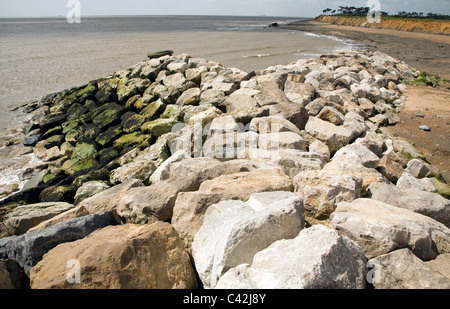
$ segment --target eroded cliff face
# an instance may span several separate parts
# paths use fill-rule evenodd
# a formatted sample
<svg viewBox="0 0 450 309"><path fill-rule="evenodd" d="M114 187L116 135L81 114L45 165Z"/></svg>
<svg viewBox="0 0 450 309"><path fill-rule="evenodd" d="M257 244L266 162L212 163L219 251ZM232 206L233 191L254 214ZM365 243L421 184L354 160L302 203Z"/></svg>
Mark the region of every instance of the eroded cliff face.
<svg viewBox="0 0 450 309"><path fill-rule="evenodd" d="M367 28L390 29L405 31L443 34L447 35L450 34L450 21L438 21L416 20L388 19L382 19L381 23L369 23L366 18L333 16L325 16L323 15L316 18L317 21L339 25L363 27Z"/></svg>

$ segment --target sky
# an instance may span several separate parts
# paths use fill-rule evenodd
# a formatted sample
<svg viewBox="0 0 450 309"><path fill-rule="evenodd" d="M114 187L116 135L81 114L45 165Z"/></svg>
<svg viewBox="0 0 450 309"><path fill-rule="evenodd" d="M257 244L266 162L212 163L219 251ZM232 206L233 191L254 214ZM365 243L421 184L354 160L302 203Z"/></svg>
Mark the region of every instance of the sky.
<svg viewBox="0 0 450 309"><path fill-rule="evenodd" d="M261 15L272 16L305 17L314 17L320 15L323 10L327 8L336 9L340 6L367 6L368 0L161 0L70 0L80 2L81 16L116 15L226 15L257 16ZM0 17L33 17L66 16L73 6L67 7L69 0L0 0ZM381 10L394 14L399 11L450 14L450 0L380 0Z"/></svg>

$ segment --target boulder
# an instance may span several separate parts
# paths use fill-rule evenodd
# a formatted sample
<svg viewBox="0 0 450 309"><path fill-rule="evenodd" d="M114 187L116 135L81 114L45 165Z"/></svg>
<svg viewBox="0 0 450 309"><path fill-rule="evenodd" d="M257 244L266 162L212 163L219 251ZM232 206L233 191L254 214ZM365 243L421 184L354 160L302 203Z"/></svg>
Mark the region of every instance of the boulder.
<svg viewBox="0 0 450 309"><path fill-rule="evenodd" d="M200 86L202 73L204 73L208 71L207 67L203 66L196 68L190 68L185 71L185 76L187 80L193 82L198 85Z"/></svg>
<svg viewBox="0 0 450 309"><path fill-rule="evenodd" d="M231 269L222 276L216 285L215 289L361 289L366 287L366 265L367 261L362 250L353 241L333 230L321 225L317 225L310 228L304 229L293 239L276 241L267 248L259 252L255 255L251 264L243 264Z"/></svg>
<svg viewBox="0 0 450 309"><path fill-rule="evenodd" d="M250 196L253 193L269 191L293 191L292 180L278 168L266 168L252 171L220 176L212 180L205 181L200 185L199 192L208 193L220 194L229 199L234 199L247 200Z"/></svg>
<svg viewBox="0 0 450 309"><path fill-rule="evenodd" d="M239 153L239 158L249 158L254 160L257 159L266 161L271 166L277 166L288 176L293 179L299 172L311 170L315 170L317 171L322 169L326 163L327 158L323 155L304 151L297 149L286 149L282 148L278 149L248 148Z"/></svg>
<svg viewBox="0 0 450 309"><path fill-rule="evenodd" d="M202 181L198 191L182 193L179 194L174 206L173 211L172 223L181 236L185 241L188 248L193 240L194 236L200 227L203 221L204 215L208 207L221 201L232 200L238 200L247 201L252 194L261 192L280 191L293 191L292 181L278 168L263 168L257 169L244 161L240 164L233 163L229 164L225 162L206 171L200 175L200 179L212 179ZM239 169L248 170L245 172L238 172ZM224 171L221 176L220 170ZM173 167L177 166L176 162ZM179 173L183 173L182 169Z"/></svg>
<svg viewBox="0 0 450 309"><path fill-rule="evenodd" d="M302 200L296 195L290 192L282 191L278 192L269 192L253 194L247 203L240 201L224 201L209 207L205 214L202 226L195 236L192 246L192 253L199 276L206 288L213 288L222 274L229 269L244 263L251 263L254 254L268 246L276 240L294 238L304 226L303 207Z"/></svg>
<svg viewBox="0 0 450 309"><path fill-rule="evenodd" d="M359 143L353 143L342 148L334 154L333 160L346 160L352 154L358 156L362 165L367 168L377 168L378 164L380 160L378 156L363 145Z"/></svg>
<svg viewBox="0 0 450 309"><path fill-rule="evenodd" d="M122 165L115 169L110 174L110 179L111 183L116 184L122 183L130 179L138 179L144 182L147 182L156 169L166 160L171 156L167 145L167 139L164 135L156 141L156 143L141 151L132 161Z"/></svg>
<svg viewBox="0 0 450 309"><path fill-rule="evenodd" d="M118 215L127 223L144 224L152 223L158 221L166 221L171 219L173 214L173 210L177 197L180 192L193 191L198 189L199 184L197 176L190 177L185 175L158 182L147 187L139 187L130 189L124 197L116 201Z"/></svg>
<svg viewBox="0 0 450 309"><path fill-rule="evenodd" d="M375 266L374 271L374 276L373 284L376 289L450 289L450 278L434 270L412 253L410 249L404 248L385 254L379 256L369 260L369 264Z"/></svg>
<svg viewBox="0 0 450 309"><path fill-rule="evenodd" d="M87 237L78 241L62 244L53 249L32 269L30 274L31 288L36 289L165 289L195 289L197 286L195 274L188 255L184 250L183 245L176 232L169 223L158 222L151 225L142 226L129 224L104 228L93 233ZM79 266L79 279L76 275L76 266ZM69 264L70 260L77 263Z"/></svg>
<svg viewBox="0 0 450 309"><path fill-rule="evenodd" d="M20 206L16 208L11 212L6 215L4 219L4 224L13 235L20 235L25 233L31 228L45 221L74 207L74 205L68 203L62 202L48 202L46 203L42 203Z"/></svg>
<svg viewBox="0 0 450 309"><path fill-rule="evenodd" d="M388 253L397 249L408 248L417 256L423 260L430 260L436 258L438 254L450 251L450 229L444 225L428 217L409 210L387 204L376 200L363 198L355 200L351 203L345 202L340 203L333 214L331 214L329 225L333 228L337 229L340 233L354 240L364 251L368 258L372 258L382 254Z"/></svg>
<svg viewBox="0 0 450 309"><path fill-rule="evenodd" d="M388 149L385 153L381 158L379 162L377 170L382 174L390 181L393 183L397 183L398 179L403 175L407 160L403 156L398 154L394 151L392 149Z"/></svg>
<svg viewBox="0 0 450 309"><path fill-rule="evenodd" d="M309 147L309 152L314 153L321 155L325 158L327 162L330 160L330 152L328 146L322 142L318 140L316 140L310 144Z"/></svg>
<svg viewBox="0 0 450 309"><path fill-rule="evenodd" d="M198 105L200 101L201 90L198 88L192 88L183 92L177 100L176 104L181 105Z"/></svg>
<svg viewBox="0 0 450 309"><path fill-rule="evenodd" d="M350 202L360 197L362 186L362 179L356 176L343 172L327 171L323 170L321 171L305 171L298 173L294 179L295 192L303 199L305 208L305 214L308 221L312 223L318 220L327 220L330 215L335 209L338 204L343 201Z"/></svg>
<svg viewBox="0 0 450 309"><path fill-rule="evenodd" d="M330 106L325 106L316 117L323 120L331 123L338 126L344 123L345 118L344 117L339 111L334 108Z"/></svg>
<svg viewBox="0 0 450 309"><path fill-rule="evenodd" d="M121 198L125 197L131 189L143 186L143 183L139 180L135 179L131 179L123 183L110 188L82 201L82 202L77 205L78 208L84 207L89 213L93 214L109 210L113 210L116 209L117 205Z"/></svg>
<svg viewBox="0 0 450 309"><path fill-rule="evenodd" d="M448 253L445 253L441 254L434 260L429 261L425 262L426 266L439 273L450 279L450 254Z"/></svg>
<svg viewBox="0 0 450 309"><path fill-rule="evenodd" d="M404 208L429 217L444 224L448 227L450 227L450 201L435 193L425 191L415 188L407 188L403 189L397 186L391 184L379 183L374 183L368 186L367 194L370 198L399 207Z"/></svg>
<svg viewBox="0 0 450 309"><path fill-rule="evenodd" d="M306 149L305 141L299 134L292 132L272 132L274 133L263 134L259 134L258 145L260 149L271 149L275 150L284 149L293 149L305 151Z"/></svg>
<svg viewBox="0 0 450 309"><path fill-rule="evenodd" d="M393 148L395 151L409 158L423 158L424 154L418 151L409 141L399 138L392 138ZM408 162L406 162L405 167L406 165Z"/></svg>
<svg viewBox="0 0 450 309"><path fill-rule="evenodd" d="M56 246L62 243L74 241L85 237L94 231L105 226L114 225L118 224L115 214L109 210L98 214L90 215L59 223L45 229L34 231L18 236L7 237L0 240L0 258L7 258L16 261L25 271L28 276L31 268L38 263L47 252Z"/></svg>
<svg viewBox="0 0 450 309"><path fill-rule="evenodd" d="M163 80L163 83L166 87L170 89L174 89L178 91L183 92L190 88L192 88L198 86L194 83L187 80L186 79L182 73L179 72L177 73L166 76Z"/></svg>
<svg viewBox="0 0 450 309"><path fill-rule="evenodd" d="M350 111L345 115L344 120L342 127L347 129L352 133L350 141L354 141L357 138L364 135L364 134L368 129L368 128L363 117L357 113L352 111Z"/></svg>
<svg viewBox="0 0 450 309"><path fill-rule="evenodd" d="M315 117L309 117L308 121L305 128L305 138L310 144L316 140L320 140L328 146L331 153L333 154L341 148L347 145L350 141L352 137L352 132L347 129L333 124Z"/></svg>
<svg viewBox="0 0 450 309"><path fill-rule="evenodd" d="M420 179L426 177L430 174L430 171L426 164L422 160L418 159L412 159L414 160L409 161L406 166L405 171L406 172L415 177Z"/></svg>
<svg viewBox="0 0 450 309"><path fill-rule="evenodd" d="M76 205L83 201L84 200L110 188L110 186L103 181L89 181L85 183L80 187L79 187L75 195L74 200L74 204Z"/></svg>
<svg viewBox="0 0 450 309"><path fill-rule="evenodd" d="M86 216L90 214L88 210L86 208L82 207L75 207L52 218L42 222L34 227L29 229L28 232L40 230L54 225L58 223Z"/></svg>
<svg viewBox="0 0 450 309"><path fill-rule="evenodd" d="M300 129L294 124L281 116L269 116L265 117L260 117L252 119L249 125L249 130L263 134L275 132L291 132L296 133L300 135L301 133Z"/></svg>
<svg viewBox="0 0 450 309"><path fill-rule="evenodd" d="M20 267L15 261L8 259L0 259L0 290L24 289L27 289L29 286L29 280L28 278Z"/></svg>
<svg viewBox="0 0 450 309"><path fill-rule="evenodd" d="M385 142L386 139L381 135L373 132L368 131L363 138L359 138L353 143L358 144L360 144L364 146L379 157L381 157L384 150Z"/></svg>
<svg viewBox="0 0 450 309"><path fill-rule="evenodd" d="M288 101L281 101L276 104L267 106L269 110L269 116L280 116L284 118L295 125L299 130L304 130L305 126L308 121L308 114L306 110L303 106L299 106L299 104Z"/></svg>
<svg viewBox="0 0 450 309"><path fill-rule="evenodd" d="M259 106L258 102L251 96L238 94L236 95L233 94L226 98L222 104L226 109L227 113L233 116L236 120L238 122L246 124L250 122L253 118L257 117L268 116L269 114L268 110L263 108Z"/></svg>
<svg viewBox="0 0 450 309"><path fill-rule="evenodd" d="M398 188L403 189L411 189L409 188L416 189L436 193L438 192L433 182L430 178L426 178L418 179L415 177L406 172L402 174L402 176L398 179L397 184L396 184Z"/></svg>
<svg viewBox="0 0 450 309"><path fill-rule="evenodd" d="M158 167L149 179L152 184L156 183L160 181L168 179L170 175L170 168L171 164L172 164L191 157L190 153L188 153L184 150L178 150Z"/></svg>

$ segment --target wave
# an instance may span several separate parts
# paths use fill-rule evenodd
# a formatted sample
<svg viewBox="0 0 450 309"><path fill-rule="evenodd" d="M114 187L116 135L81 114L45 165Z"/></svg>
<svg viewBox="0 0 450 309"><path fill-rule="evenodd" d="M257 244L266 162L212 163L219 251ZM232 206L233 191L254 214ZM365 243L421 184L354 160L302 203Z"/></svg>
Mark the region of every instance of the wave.
<svg viewBox="0 0 450 309"><path fill-rule="evenodd" d="M268 53L266 54L257 54L253 55L243 56L245 58L260 58L272 56L272 54Z"/></svg>

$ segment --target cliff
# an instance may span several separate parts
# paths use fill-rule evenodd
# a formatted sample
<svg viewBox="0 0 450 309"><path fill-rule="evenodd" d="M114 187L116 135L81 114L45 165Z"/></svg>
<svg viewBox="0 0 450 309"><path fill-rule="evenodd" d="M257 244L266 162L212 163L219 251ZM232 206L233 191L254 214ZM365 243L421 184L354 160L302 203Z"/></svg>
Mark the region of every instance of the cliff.
<svg viewBox="0 0 450 309"><path fill-rule="evenodd" d="M390 29L404 31L428 33L450 35L450 21L419 20L395 19L389 19L383 18L381 23L369 23L366 18L359 17L326 16L322 15L316 18L317 21L346 26L351 26L382 29Z"/></svg>

